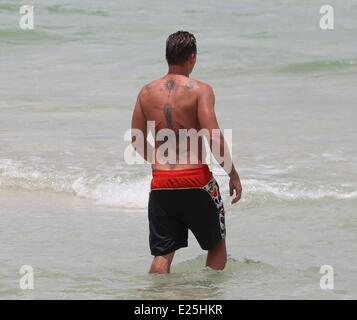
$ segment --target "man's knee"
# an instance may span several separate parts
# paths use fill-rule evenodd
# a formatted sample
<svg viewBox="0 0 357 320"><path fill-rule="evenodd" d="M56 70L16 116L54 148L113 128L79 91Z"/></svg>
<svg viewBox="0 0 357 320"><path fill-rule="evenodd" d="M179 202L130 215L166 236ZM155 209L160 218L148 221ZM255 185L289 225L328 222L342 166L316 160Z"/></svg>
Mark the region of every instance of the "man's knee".
<svg viewBox="0 0 357 320"><path fill-rule="evenodd" d="M169 267L155 264L153 263L151 266L151 267L149 272L152 273L169 273Z"/></svg>
<svg viewBox="0 0 357 320"><path fill-rule="evenodd" d="M222 270L225 268L227 261L227 253L226 249L225 240L222 240L217 243L215 247L208 251L207 262L207 266L215 270Z"/></svg>
<svg viewBox="0 0 357 320"><path fill-rule="evenodd" d="M170 267L173 256L173 253L165 256L157 256L154 258L149 272L152 273L169 273L170 271Z"/></svg>
<svg viewBox="0 0 357 320"><path fill-rule="evenodd" d="M214 267L215 270L223 270L225 268L227 261L227 257L225 254L225 256L221 258L219 262L216 262L216 263Z"/></svg>
<svg viewBox="0 0 357 320"><path fill-rule="evenodd" d="M227 261L227 256L228 255L224 254L217 257L216 257L208 259L207 264L207 266L211 268L211 269L218 270L222 270L225 268Z"/></svg>

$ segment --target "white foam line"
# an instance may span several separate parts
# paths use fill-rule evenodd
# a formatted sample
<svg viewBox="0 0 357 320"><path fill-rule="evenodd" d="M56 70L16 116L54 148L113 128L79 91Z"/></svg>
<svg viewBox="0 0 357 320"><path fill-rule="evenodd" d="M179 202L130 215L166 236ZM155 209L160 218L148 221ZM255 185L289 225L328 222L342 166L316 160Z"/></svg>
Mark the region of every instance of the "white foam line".
<svg viewBox="0 0 357 320"><path fill-rule="evenodd" d="M39 190L51 190L56 192L71 193L79 197L95 200L97 203L101 204L127 208L145 208L147 205L150 181L150 176L146 176L129 180L124 180L119 177L110 177L97 174L88 175L85 171L73 174L65 172L54 172L44 165L40 167L33 165L26 165L21 161L16 161L9 159L0 159L0 187L21 188L34 191ZM357 191L337 191L328 186L324 188L310 189L297 183L287 182L271 182L263 180L251 179L242 179L243 191L243 201L254 202L263 200L268 201L270 197L286 200L302 199L313 200L317 200L325 198L332 198L340 200L353 199L357 198ZM220 185L221 192L224 197L228 196L228 178L221 176L215 176Z"/></svg>

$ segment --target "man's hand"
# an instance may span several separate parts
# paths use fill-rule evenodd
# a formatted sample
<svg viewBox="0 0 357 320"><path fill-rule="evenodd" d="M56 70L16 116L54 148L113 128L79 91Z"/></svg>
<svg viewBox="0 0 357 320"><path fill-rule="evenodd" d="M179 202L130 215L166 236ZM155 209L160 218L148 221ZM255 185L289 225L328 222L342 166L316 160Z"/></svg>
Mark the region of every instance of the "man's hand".
<svg viewBox="0 0 357 320"><path fill-rule="evenodd" d="M241 198L242 188L239 176L237 172L235 172L231 174L230 175L229 187L230 191L230 196L233 196L235 190L235 197L232 199L231 204L237 203L240 199Z"/></svg>

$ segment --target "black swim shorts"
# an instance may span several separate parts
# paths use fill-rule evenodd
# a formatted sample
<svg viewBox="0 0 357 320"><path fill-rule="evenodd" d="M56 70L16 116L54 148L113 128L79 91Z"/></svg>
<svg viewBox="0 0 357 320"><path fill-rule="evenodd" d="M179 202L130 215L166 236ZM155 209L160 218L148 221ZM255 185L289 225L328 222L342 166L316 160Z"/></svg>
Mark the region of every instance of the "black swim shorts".
<svg viewBox="0 0 357 320"><path fill-rule="evenodd" d="M161 256L172 252L183 247L187 247L188 234L188 230L192 231L202 249L207 250L211 249L216 245L218 241L224 239L226 231L224 217L225 212L222 199L219 191L219 187L207 165L198 168L179 170L153 170L153 178L151 182L151 189L149 198L148 213L150 233L149 238L151 254L155 256Z"/></svg>

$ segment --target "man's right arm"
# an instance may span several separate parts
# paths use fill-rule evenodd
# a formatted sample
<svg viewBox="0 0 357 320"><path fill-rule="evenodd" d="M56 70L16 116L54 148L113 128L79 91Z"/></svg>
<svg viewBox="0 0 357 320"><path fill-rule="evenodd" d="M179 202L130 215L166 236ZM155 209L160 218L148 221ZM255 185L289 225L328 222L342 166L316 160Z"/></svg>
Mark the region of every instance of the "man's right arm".
<svg viewBox="0 0 357 320"><path fill-rule="evenodd" d="M134 135L132 130L132 143L135 150L147 161L148 161L147 156L147 123L146 118L143 112L141 102L141 92L143 91L140 91L137 98L134 108L132 116L131 129L134 130L138 130L142 133L142 137L143 141L136 141L137 137Z"/></svg>
<svg viewBox="0 0 357 320"><path fill-rule="evenodd" d="M230 177L229 185L230 191L230 196L233 196L235 190L235 196L232 201L232 204L240 201L242 189L240 179L237 171L235 168L228 149L228 146L220 129L218 123L214 109L215 99L213 89L207 84L201 83L198 98L198 119L201 129L208 129L210 136L209 144L213 155L220 165ZM219 141L214 141L213 136L214 138L213 131L215 129L220 131ZM212 144L217 143L219 144L219 148L214 148ZM220 161L222 154L224 161ZM227 171L227 163L229 168ZM221 154L214 154L218 152Z"/></svg>

